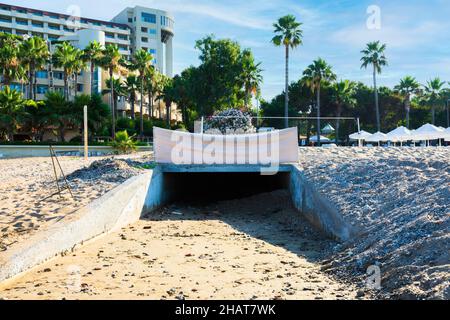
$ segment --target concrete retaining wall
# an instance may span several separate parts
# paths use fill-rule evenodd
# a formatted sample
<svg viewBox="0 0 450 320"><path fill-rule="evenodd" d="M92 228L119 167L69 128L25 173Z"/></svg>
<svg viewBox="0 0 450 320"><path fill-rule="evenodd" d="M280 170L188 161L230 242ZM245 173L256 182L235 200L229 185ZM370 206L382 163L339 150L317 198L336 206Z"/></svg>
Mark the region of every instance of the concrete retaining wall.
<svg viewBox="0 0 450 320"><path fill-rule="evenodd" d="M294 206L315 226L320 229L333 238L343 241L349 240L359 232L351 224L346 221L336 207L336 206L317 190L314 186L305 176L302 170L298 167L293 165L291 169L290 188L291 196Z"/></svg>
<svg viewBox="0 0 450 320"><path fill-rule="evenodd" d="M161 199L162 192L158 193L149 192L150 184L153 190L162 190L161 178L158 173L148 172L129 180L75 213L54 224L50 228L31 237L23 243L13 246L0 255L0 282L29 269L59 254L71 249L75 246L102 234L114 231L138 220L142 214L151 211L163 203Z"/></svg>
<svg viewBox="0 0 450 320"><path fill-rule="evenodd" d="M46 157L50 156L49 150L49 146L41 145L0 145L0 158L10 158L33 157ZM83 154L84 150L84 146L58 146L54 145L54 150L58 153L75 155L78 154ZM89 146L88 152L92 155L103 155L112 154L114 150L109 146ZM137 151L151 151L151 146L140 146Z"/></svg>

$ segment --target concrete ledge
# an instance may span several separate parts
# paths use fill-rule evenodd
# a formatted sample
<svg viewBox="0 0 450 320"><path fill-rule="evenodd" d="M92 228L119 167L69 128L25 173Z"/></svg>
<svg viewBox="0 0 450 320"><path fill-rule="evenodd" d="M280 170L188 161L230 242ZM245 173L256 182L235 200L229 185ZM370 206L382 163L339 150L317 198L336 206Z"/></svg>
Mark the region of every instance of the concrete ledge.
<svg viewBox="0 0 450 320"><path fill-rule="evenodd" d="M10 158L33 157L46 157L50 156L49 151L49 145L0 145L0 158ZM79 152L81 155L84 151L84 147L79 145L72 146L68 145L54 145L53 147L56 153ZM89 146L88 151L94 154L110 154L114 151L112 147L108 146ZM147 146L139 146L137 151L151 151L153 147Z"/></svg>
<svg viewBox="0 0 450 320"><path fill-rule="evenodd" d="M336 239L343 241L347 241L359 233L359 231L345 220L336 207L324 196L318 192L314 186L305 176L302 170L296 166L292 166L290 188L292 200L295 207L315 226L323 231L328 235Z"/></svg>
<svg viewBox="0 0 450 320"><path fill-rule="evenodd" d="M59 254L71 249L75 246L102 234L114 231L138 220L142 214L152 210L162 203L158 194L148 196L151 183L158 190L158 179L153 180L153 172L149 172L132 178L68 217L54 224L50 228L31 237L26 241L10 248L0 256L0 282L17 275Z"/></svg>

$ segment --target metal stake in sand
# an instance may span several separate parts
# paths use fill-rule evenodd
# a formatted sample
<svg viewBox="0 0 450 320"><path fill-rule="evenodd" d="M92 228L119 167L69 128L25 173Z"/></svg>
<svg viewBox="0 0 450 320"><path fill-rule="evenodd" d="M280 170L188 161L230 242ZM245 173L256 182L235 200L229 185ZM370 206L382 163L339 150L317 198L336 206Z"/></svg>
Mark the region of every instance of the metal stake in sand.
<svg viewBox="0 0 450 320"><path fill-rule="evenodd" d="M87 161L88 159L88 118L87 111L87 107L85 104L84 109L84 160Z"/></svg>

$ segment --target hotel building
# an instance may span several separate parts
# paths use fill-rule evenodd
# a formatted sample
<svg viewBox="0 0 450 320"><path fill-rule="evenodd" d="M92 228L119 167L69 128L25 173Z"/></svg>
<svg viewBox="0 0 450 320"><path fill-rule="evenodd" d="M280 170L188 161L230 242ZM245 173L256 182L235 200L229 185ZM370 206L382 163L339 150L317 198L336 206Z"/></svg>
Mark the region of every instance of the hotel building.
<svg viewBox="0 0 450 320"><path fill-rule="evenodd" d="M121 53L126 59L130 59L136 50L145 49L154 56L153 64L160 72L170 77L173 75L173 49L172 40L174 36L174 20L170 13L164 11L142 7L126 8L110 21L105 21L39 10L0 3L0 32L24 36L40 36L48 42L50 50L54 50L55 41L67 41L82 50L92 41L97 41L103 45L113 44L117 45ZM63 90L63 70L53 69L50 64L47 69L37 72L37 85L38 99L43 99L45 94L49 90ZM86 71L78 75L78 81L76 90L80 93L90 93L90 72ZM108 77L106 71L98 69L95 74L96 92L100 93L105 87L105 81ZM118 109L124 114L131 109L125 97L118 102ZM144 114L148 114L149 101L144 97ZM19 84L15 84L17 89L23 89ZM135 104L139 106L140 100ZM107 96L104 101L108 101Z"/></svg>

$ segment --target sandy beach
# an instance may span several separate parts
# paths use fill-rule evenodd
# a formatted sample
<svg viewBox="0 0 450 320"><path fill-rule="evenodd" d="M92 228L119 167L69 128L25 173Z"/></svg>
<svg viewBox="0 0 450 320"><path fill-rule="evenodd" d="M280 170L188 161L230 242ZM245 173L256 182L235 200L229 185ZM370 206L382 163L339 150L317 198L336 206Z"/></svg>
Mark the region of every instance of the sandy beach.
<svg viewBox="0 0 450 320"><path fill-rule="evenodd" d="M355 286L341 282L322 272L318 263L326 252L337 244L312 229L289 204L289 195L285 190L243 199L223 202L203 207L175 204L165 208L118 232L103 237L66 256L54 259L32 271L6 290L0 293L1 297L8 299L26 298L35 299L100 299L104 298L125 299L346 299L356 298L357 290Z"/></svg>
<svg viewBox="0 0 450 320"><path fill-rule="evenodd" d="M62 168L67 176L75 198L71 198L69 191L64 191L61 197L55 196L43 201L46 197L57 191L51 158L34 158L10 159L0 159L0 252L7 250L10 246L23 240L76 211L114 188L134 175L139 174L141 171L120 161L121 157L115 157L119 162L112 166L105 166L98 170L84 170L96 161L110 159L106 157L100 157L90 158L86 163L82 158L72 157L58 157ZM142 158L139 154L132 157L143 161L148 161L147 157ZM63 185L62 179L59 184Z"/></svg>
<svg viewBox="0 0 450 320"><path fill-rule="evenodd" d="M74 252L51 260L37 267L0 290L0 299L99 299L103 298L128 299L349 299L356 298L449 299L450 249L449 233L450 201L450 149L443 148L300 148L300 164L307 177L321 193L333 202L346 220L360 230L359 236L344 244L332 241L316 230L291 206L288 191L277 191L248 198L212 203L174 203L117 232L99 238L78 248ZM13 174L7 171L13 160L0 160L2 176L7 183L2 185L2 246L29 234L94 199L142 170L137 164L148 163L148 158L138 158L125 161L99 162L100 167L110 168L100 172L96 166L76 172L81 166L78 160L67 158L62 163L67 173L72 172L71 181L77 179L79 202L72 205L66 195L64 201L37 206L35 201L48 193L52 182L50 159L23 159ZM365 289L366 271L373 265L381 270L381 288L376 290ZM27 232L18 232L16 223Z"/></svg>

